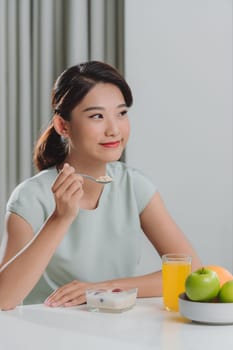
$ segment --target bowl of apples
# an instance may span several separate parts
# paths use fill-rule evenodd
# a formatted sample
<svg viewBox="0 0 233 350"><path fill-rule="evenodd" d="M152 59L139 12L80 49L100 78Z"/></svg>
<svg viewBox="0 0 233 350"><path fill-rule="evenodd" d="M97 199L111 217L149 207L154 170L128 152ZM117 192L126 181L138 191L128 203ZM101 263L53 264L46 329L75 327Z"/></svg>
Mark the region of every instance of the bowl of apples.
<svg viewBox="0 0 233 350"><path fill-rule="evenodd" d="M226 269L222 267L214 265L211 265L200 268L192 273L186 278L185 285L185 292L179 295L179 311L182 316L194 322L210 324L233 324L233 275Z"/></svg>

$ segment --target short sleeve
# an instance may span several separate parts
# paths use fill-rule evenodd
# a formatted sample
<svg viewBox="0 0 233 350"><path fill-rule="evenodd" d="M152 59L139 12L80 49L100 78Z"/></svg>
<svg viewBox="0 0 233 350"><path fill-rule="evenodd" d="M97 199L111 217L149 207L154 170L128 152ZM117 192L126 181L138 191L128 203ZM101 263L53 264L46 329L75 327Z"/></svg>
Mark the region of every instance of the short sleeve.
<svg viewBox="0 0 233 350"><path fill-rule="evenodd" d="M12 193L8 201L6 209L9 212L14 213L20 216L25 220L32 226L34 233L37 233L47 218L52 208L50 204L50 211L46 203L51 202L51 198L53 204L53 200L51 197L50 191L45 192L45 188L41 187L40 188L40 184L31 182L30 180L27 180L19 185L18 185Z"/></svg>
<svg viewBox="0 0 233 350"><path fill-rule="evenodd" d="M157 190L157 187L153 184L151 180L145 176L142 172L137 169L131 169L133 182L134 190L138 208L140 214L143 211Z"/></svg>

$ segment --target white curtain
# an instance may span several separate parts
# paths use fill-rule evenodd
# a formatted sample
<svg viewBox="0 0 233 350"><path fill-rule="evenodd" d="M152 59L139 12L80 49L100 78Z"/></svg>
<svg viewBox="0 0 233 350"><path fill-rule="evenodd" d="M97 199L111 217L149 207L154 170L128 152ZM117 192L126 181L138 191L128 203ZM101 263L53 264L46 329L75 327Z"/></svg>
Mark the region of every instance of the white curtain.
<svg viewBox="0 0 233 350"><path fill-rule="evenodd" d="M50 100L50 94L55 78L68 66L91 59L102 60L116 66L123 74L124 58L124 0L0 0L0 116L1 120L0 129L0 219L0 239L3 226L6 202L11 192L17 184L34 173L32 158L33 145L42 129L47 125L51 117Z"/></svg>

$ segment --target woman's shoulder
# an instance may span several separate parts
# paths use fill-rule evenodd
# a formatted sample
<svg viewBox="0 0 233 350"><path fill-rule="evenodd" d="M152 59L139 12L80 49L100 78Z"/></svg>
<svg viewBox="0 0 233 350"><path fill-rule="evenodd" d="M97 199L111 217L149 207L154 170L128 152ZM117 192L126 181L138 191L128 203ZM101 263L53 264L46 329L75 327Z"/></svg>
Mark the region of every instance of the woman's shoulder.
<svg viewBox="0 0 233 350"><path fill-rule="evenodd" d="M139 214L143 210L149 201L157 190L157 188L151 179L150 179L140 170L125 163L117 161L119 162L109 163L107 169L107 174L113 178L114 188L118 191L125 194L128 198L135 198L138 206Z"/></svg>
<svg viewBox="0 0 233 350"><path fill-rule="evenodd" d="M57 175L57 171L56 167L52 167L45 170L43 170L39 172L30 178L27 180L32 183L49 184L54 181Z"/></svg>
<svg viewBox="0 0 233 350"><path fill-rule="evenodd" d="M34 196L37 193L41 193L47 190L51 185L55 179L57 174L55 169L57 168L53 167L42 171L24 180L16 186L11 195L11 199L13 195L14 197L18 195L22 192L26 193L29 192L29 193L33 192Z"/></svg>

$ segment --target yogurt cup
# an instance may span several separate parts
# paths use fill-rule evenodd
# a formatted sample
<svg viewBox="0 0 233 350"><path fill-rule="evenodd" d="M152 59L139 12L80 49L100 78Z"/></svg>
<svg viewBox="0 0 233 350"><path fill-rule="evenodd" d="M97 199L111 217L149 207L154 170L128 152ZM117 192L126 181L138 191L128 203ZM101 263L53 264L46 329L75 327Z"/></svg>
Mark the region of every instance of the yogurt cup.
<svg viewBox="0 0 233 350"><path fill-rule="evenodd" d="M86 292L87 307L89 311L115 312L122 312L131 309L135 305L137 296L137 288L127 290L123 290L116 288L111 290L97 289L87 289Z"/></svg>

